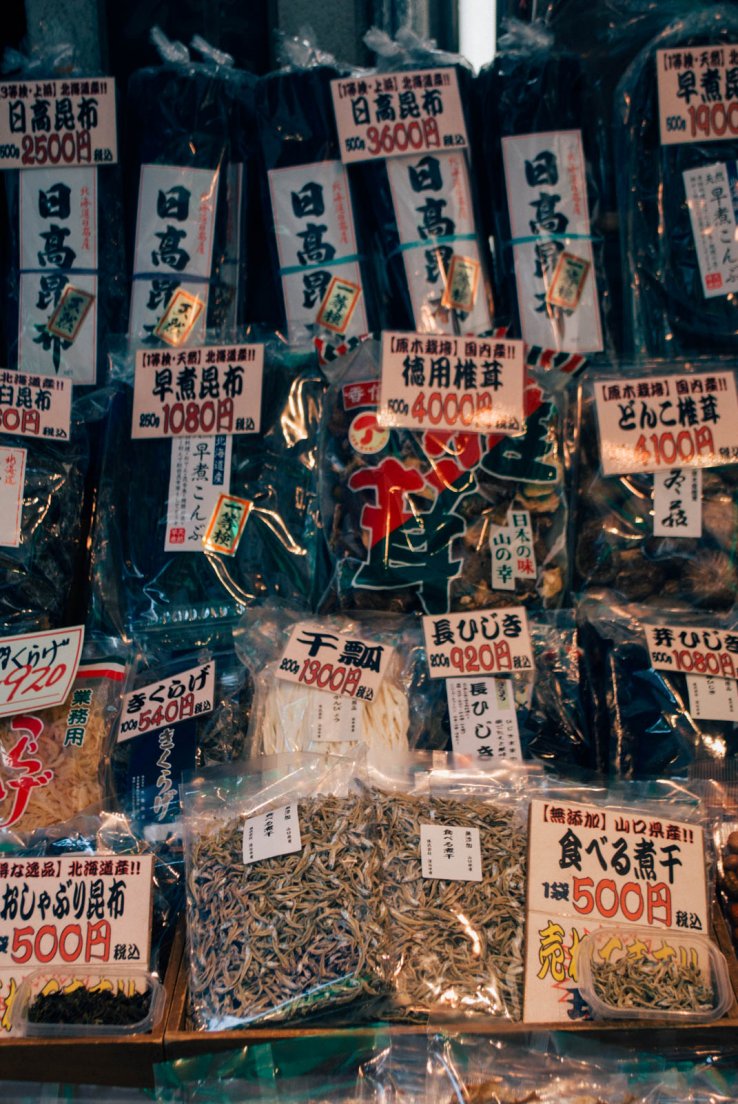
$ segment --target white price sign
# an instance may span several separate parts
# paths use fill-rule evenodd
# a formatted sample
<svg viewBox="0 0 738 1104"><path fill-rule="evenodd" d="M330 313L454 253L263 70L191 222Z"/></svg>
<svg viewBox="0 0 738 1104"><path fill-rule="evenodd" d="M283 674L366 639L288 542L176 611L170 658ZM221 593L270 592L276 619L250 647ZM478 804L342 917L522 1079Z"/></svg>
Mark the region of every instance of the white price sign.
<svg viewBox="0 0 738 1104"><path fill-rule="evenodd" d="M534 660L526 612L523 607L508 607L476 612L423 616L423 626L429 673L432 678L447 678L451 676L495 675L534 670Z"/></svg>
<svg viewBox="0 0 738 1104"><path fill-rule="evenodd" d="M55 80L20 80L0 83L0 169L30 169L51 166L63 167L113 164L118 160L115 101L115 80L110 77Z"/></svg>
<svg viewBox="0 0 738 1104"><path fill-rule="evenodd" d="M374 699L389 665L394 649L344 633L331 632L317 624L301 622L293 629L288 643L283 652L277 671L277 677L311 689L358 698L368 702Z"/></svg>

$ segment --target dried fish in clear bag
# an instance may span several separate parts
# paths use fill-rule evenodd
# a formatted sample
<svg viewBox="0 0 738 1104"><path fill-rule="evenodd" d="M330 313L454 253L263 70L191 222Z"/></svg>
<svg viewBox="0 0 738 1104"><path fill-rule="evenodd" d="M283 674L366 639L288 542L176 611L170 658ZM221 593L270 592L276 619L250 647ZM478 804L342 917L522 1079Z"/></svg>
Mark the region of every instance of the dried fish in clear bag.
<svg viewBox="0 0 738 1104"><path fill-rule="evenodd" d="M280 1022L323 1012L377 994L381 988L378 954L382 934L375 915L380 857L375 841L373 803L358 792L320 793L330 787L331 772L345 770L347 761L318 755L260 759L258 769L267 775L272 763L277 783L263 792L269 799L244 802L233 777L209 797L204 791L216 781L211 772L191 785L185 798L191 1005L197 1027L214 1030L265 1021ZM244 863L244 822L290 805L299 825L299 850ZM231 810L238 804L246 811L219 824L195 812L198 803L212 806L219 799ZM300 768L307 759L313 767Z"/></svg>
<svg viewBox="0 0 738 1104"><path fill-rule="evenodd" d="M387 973L393 984L392 1018L416 1018L434 1011L455 1014L477 1013L519 1020L522 1013L526 859L525 826L516 809L473 797L451 798L379 793L375 794L383 855L381 874L381 912L387 935L388 955ZM462 881L426 878L422 873L421 828L424 824L478 830L481 854L481 881Z"/></svg>

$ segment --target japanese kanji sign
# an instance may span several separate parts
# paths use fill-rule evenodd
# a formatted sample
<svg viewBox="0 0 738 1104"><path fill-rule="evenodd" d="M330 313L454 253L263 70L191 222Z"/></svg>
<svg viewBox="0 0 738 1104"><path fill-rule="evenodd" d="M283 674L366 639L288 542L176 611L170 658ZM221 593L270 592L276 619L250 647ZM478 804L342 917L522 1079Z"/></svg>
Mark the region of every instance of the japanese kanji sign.
<svg viewBox="0 0 738 1104"><path fill-rule="evenodd" d="M653 501L654 537L675 537L698 538L702 535L702 470L698 468L690 469L674 469L662 472L655 472L653 476Z"/></svg>
<svg viewBox="0 0 738 1104"><path fill-rule="evenodd" d="M27 449L0 447L0 547L8 547L17 548L20 543L25 480L25 470L27 455Z"/></svg>
<svg viewBox="0 0 738 1104"><path fill-rule="evenodd" d="M721 630L714 628L665 624L644 626L651 662L654 669L681 672L692 675L738 679L738 630Z"/></svg>
<svg viewBox="0 0 738 1104"><path fill-rule="evenodd" d="M0 637L0 716L11 716L52 707L61 704L67 697L78 668L84 637L84 626Z"/></svg>
<svg viewBox="0 0 738 1104"><path fill-rule="evenodd" d="M491 343L491 357L479 353L480 342L475 338L456 338L440 339L434 336L384 331L382 335L381 384L379 418L380 424L391 427L405 426L413 429L470 430L476 432L522 433L525 427L524 410L524 349L522 341L502 340Z"/></svg>
<svg viewBox="0 0 738 1104"><path fill-rule="evenodd" d="M261 421L261 402L264 356L263 345L230 345L224 346L190 347L177 352L163 351L137 351L136 356L135 383L132 425L132 438L203 436L259 432Z"/></svg>
<svg viewBox="0 0 738 1104"><path fill-rule="evenodd" d="M337 79L331 82L341 158L344 163L409 155L423 151L465 147L468 143L456 72L449 66L445 68L386 73Z"/></svg>
<svg viewBox="0 0 738 1104"><path fill-rule="evenodd" d="M493 675L532 670L534 666L532 649L526 613L522 606L471 612L422 617L429 674L434 678L446 678L456 675Z"/></svg>
<svg viewBox="0 0 738 1104"><path fill-rule="evenodd" d="M724 43L712 46L704 45L675 49L660 49L656 53L661 141L663 145L690 142L720 141L738 135L738 47Z"/></svg>
<svg viewBox="0 0 738 1104"><path fill-rule="evenodd" d="M215 680L215 663L211 661L197 667L183 671L178 674L129 692L124 698L118 735L118 744L145 732L154 731L167 725L173 725L187 718L201 716L211 712L214 706Z"/></svg>
<svg viewBox="0 0 738 1104"><path fill-rule="evenodd" d="M667 939L670 930L710 933L703 831L699 826L670 818L667 804L660 816L652 810L625 809L534 799L530 806L524 1016L525 1023L565 1021L588 1018L588 1009L577 987L579 943L586 933L605 927L651 927Z"/></svg>
<svg viewBox="0 0 738 1104"><path fill-rule="evenodd" d="M738 402L734 372L715 372L620 380L613 382L595 382L594 387L599 428L602 470L605 476L672 469L676 467L707 467L738 462Z"/></svg>
<svg viewBox="0 0 738 1104"><path fill-rule="evenodd" d="M50 166L74 166L111 164L117 162L117 143L114 78L104 77L68 80L21 80L0 83L0 169L29 169Z"/></svg>
<svg viewBox="0 0 738 1104"><path fill-rule="evenodd" d="M46 438L65 441L69 439L71 418L72 381L68 379L32 375L0 370L0 431L17 435Z"/></svg>
<svg viewBox="0 0 738 1104"><path fill-rule="evenodd" d="M278 678L332 694L341 694L369 701L373 700L390 663L394 650L387 645L370 642L346 633L332 632L316 624L301 621L292 631L276 671Z"/></svg>
<svg viewBox="0 0 738 1104"><path fill-rule="evenodd" d="M705 299L724 296L735 292L738 285L738 163L716 163L685 171L683 175L687 204L690 214L694 245L697 256Z"/></svg>

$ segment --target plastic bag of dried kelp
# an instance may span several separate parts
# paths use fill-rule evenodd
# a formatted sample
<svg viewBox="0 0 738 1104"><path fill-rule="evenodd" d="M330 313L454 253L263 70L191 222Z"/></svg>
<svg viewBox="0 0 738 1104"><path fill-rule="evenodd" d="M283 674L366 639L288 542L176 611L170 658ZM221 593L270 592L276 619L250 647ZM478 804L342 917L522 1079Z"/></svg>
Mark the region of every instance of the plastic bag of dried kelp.
<svg viewBox="0 0 738 1104"><path fill-rule="evenodd" d="M386 940L385 971L393 992L387 1008L387 1019L423 1020L429 1016L487 1016L520 1021L522 1016L526 873L527 803L537 768L518 765L488 771L472 770L455 776L454 770L441 770L438 753L433 757L409 756L405 764L373 775L372 799L376 809L381 866L377 912ZM472 778L473 786L465 789L462 780Z"/></svg>
<svg viewBox="0 0 738 1104"><path fill-rule="evenodd" d="M101 389L73 399L69 441L0 432L0 472L3 488L0 513L0 622L9 630L30 620L40 620L54 628L84 618L84 582L86 570L86 545L95 476L97 443L112 399L109 389Z"/></svg>
<svg viewBox="0 0 738 1104"><path fill-rule="evenodd" d="M68 145L82 147L96 126L100 91L112 95L112 80L99 79L99 73L82 73L73 46L60 45L29 58L7 51L4 57L4 79L26 89L30 99L14 101L22 113L20 123L25 132L14 139L23 146L23 164L43 166L2 173L7 197L7 266L4 277L9 367L32 376L68 377L77 384L94 385L102 368L108 337L124 328L127 310L121 165L97 163L63 167ZM62 315L74 304L84 307L72 327L62 323ZM60 96L55 102L42 94L51 86Z"/></svg>
<svg viewBox="0 0 738 1104"><path fill-rule="evenodd" d="M250 672L256 690L248 737L250 755L306 751L350 755L363 745L371 758L382 759L407 752L412 708L410 696L414 672L414 651L420 640L420 627L413 615L405 618L376 612L320 616L270 603L248 609L241 620L238 641L239 653Z"/></svg>
<svg viewBox="0 0 738 1104"><path fill-rule="evenodd" d="M472 97L472 70L461 57L441 52L406 26L393 39L375 27L366 34L365 43L377 54L377 70L355 74L352 78L360 86L354 102L374 126L381 143L384 133L392 149L394 132L408 147L411 131L425 126L430 135L427 153L371 158L350 168L350 177L356 185L357 211L374 236L377 277L382 290L385 327L437 334L482 333L492 329L494 313L487 244L477 205L474 165L478 163ZM468 143L455 149L433 145L433 132L444 106L435 88L456 76ZM407 75L420 69L422 78ZM458 143L461 134L448 135Z"/></svg>
<svg viewBox="0 0 738 1104"><path fill-rule="evenodd" d="M567 578L566 532L568 513L563 464L563 410L559 392L528 378L525 395L526 431L521 437L383 428L376 421L380 374L378 343L368 340L336 365L336 377L326 396L320 443L321 512L334 572L332 591L340 608L439 613L517 604L554 609L562 604ZM494 551L504 544L528 549L508 570Z"/></svg>
<svg viewBox="0 0 738 1104"><path fill-rule="evenodd" d="M692 771L706 777L738 756L738 698L736 694L738 627L734 613L718 615L699 610L673 609L623 603L609 591L593 591L582 599L578 608L580 642L597 730L612 777L625 779L686 778Z"/></svg>
<svg viewBox="0 0 738 1104"><path fill-rule="evenodd" d="M639 420L647 437L650 433L637 396L639 376L664 374L663 367L655 364L642 368L624 368L588 377L580 384L576 402L572 403L567 417L572 476L572 502L576 520L573 535L573 586L579 590L607 587L626 600L669 606L684 604L698 609L726 610L738 600L738 462L700 469L686 467L603 476L595 392L596 385L609 382L623 394L620 403L621 420ZM667 424L677 424L676 434L699 422L712 396L701 392L663 401ZM726 364L708 364L698 370L734 374L734 369ZM696 365L685 365L684 371L693 371Z"/></svg>
<svg viewBox="0 0 738 1104"><path fill-rule="evenodd" d="M119 713L129 651L117 640L88 635L74 682L64 703L49 709L37 709L0 719L0 829L27 832L63 822L90 807L99 806L107 793L108 783L106 771L114 725Z"/></svg>
<svg viewBox="0 0 738 1104"><path fill-rule="evenodd" d="M180 831L179 785L184 773L240 758L244 750L252 693L251 677L235 653L232 622L207 623L160 628L143 633L136 641L139 649L126 682L111 759L116 797L140 832L152 842L167 840L173 844Z"/></svg>
<svg viewBox="0 0 738 1104"><path fill-rule="evenodd" d="M188 49L180 43L168 41L160 29L155 27L150 38L162 57L161 65L136 71L129 80L126 110L127 115L128 223L133 276L129 333L155 349L182 343L190 334L196 341L208 327L229 329L243 322L248 185L256 151L254 104L256 77L233 66L233 59L196 38L192 45L203 60L192 60Z"/></svg>
<svg viewBox="0 0 738 1104"><path fill-rule="evenodd" d="M502 312L515 318L515 330L531 346L593 356L611 346L609 294L605 272L600 185L597 158L598 141L579 57L555 44L552 35L539 24L530 27L513 20L500 38L494 62L480 71L476 85L482 123L487 179L487 222L494 227Z"/></svg>
<svg viewBox="0 0 738 1104"><path fill-rule="evenodd" d="M187 874L191 1013L198 1029L217 1030L264 1022L283 1022L340 1009L343 1023L382 989L378 957L383 934L376 917L380 855L376 842L374 802L356 786L356 763L348 758L305 754L248 760L239 768L208 770L186 782L182 793Z"/></svg>
<svg viewBox="0 0 738 1104"><path fill-rule="evenodd" d="M615 93L614 132L624 296L624 351L627 356L663 357L723 354L738 348L738 302L734 293L735 267L732 255L731 198L738 149L732 120L731 57L738 43L738 19L731 5L698 5L696 10L674 21L644 47L623 75Z"/></svg>
<svg viewBox="0 0 738 1104"><path fill-rule="evenodd" d="M587 704L582 685L581 657L574 611L564 609L552 611L530 610L526 613L534 664L533 670L520 670L492 676L478 673L465 677L433 678L423 642L418 643L418 654L413 666L411 717L411 744L421 749L449 750L468 756L481 765L507 760L535 759L562 773L571 768L600 769L598 749L587 713ZM474 632L470 617L467 632Z"/></svg>
<svg viewBox="0 0 738 1104"><path fill-rule="evenodd" d="M261 399L261 425L258 433L154 439L130 439L133 396L131 358L113 359L118 382L106 440L93 551L93 617L121 633L161 624L225 619L239 615L256 598L275 594L289 601L308 601L322 587L322 554L317 527L317 435L325 384L313 350L295 350L276 339L266 346ZM249 502L242 535L230 554L205 547L202 541L222 493Z"/></svg>
<svg viewBox="0 0 738 1104"><path fill-rule="evenodd" d="M258 81L256 97L260 147L265 174L261 181L262 203L272 263L260 284L271 293L264 312L254 315L286 330L292 342L316 336L335 345L364 334L379 326L363 220L357 219L349 170L341 163L330 82L345 73L330 56L317 49L309 31L293 37L284 36L279 44L283 67ZM336 295L343 295L343 307L336 303Z"/></svg>

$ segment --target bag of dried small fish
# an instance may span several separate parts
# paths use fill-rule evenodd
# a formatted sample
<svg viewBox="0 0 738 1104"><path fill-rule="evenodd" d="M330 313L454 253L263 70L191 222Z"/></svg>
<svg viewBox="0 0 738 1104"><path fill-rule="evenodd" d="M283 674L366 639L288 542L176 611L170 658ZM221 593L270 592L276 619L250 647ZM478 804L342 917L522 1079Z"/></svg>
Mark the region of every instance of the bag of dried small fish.
<svg viewBox="0 0 738 1104"><path fill-rule="evenodd" d="M376 916L380 854L376 844L374 803L356 784L356 763L348 758L306 754L266 757L245 762L239 774L216 767L183 785L191 1013L198 1029L219 1030L263 1022L285 1022L341 1008L342 1023L351 1018L360 998L370 998L381 990L378 961L382 935Z"/></svg>
<svg viewBox="0 0 738 1104"><path fill-rule="evenodd" d="M270 603L249 609L241 620L238 643L241 656L251 673L256 691L248 737L249 751L251 755L306 751L350 755L364 745L370 757L382 759L407 752L410 722L410 689L414 666L412 651L421 638L415 619L374 612L351 615L316 616Z"/></svg>
<svg viewBox="0 0 738 1104"><path fill-rule="evenodd" d="M699 390L683 395L677 392L642 401L644 369L624 369L587 378L580 384L576 404L572 402L568 417L576 513L576 537L573 555L574 588L609 587L627 601L644 601L666 605L684 603L707 610L727 610L738 598L738 462L703 468L677 467L654 472L632 471L626 474L603 476L602 453L595 396L599 384L618 392L619 418L627 426L639 425L650 456L655 412L661 419L657 426L664 452L675 433L678 441L690 427L717 429L721 416L719 408L711 422L714 391L707 390L712 374L690 376ZM714 365L715 373L725 374L727 366ZM679 376L670 381L677 387L685 383ZM662 377L663 369L653 366L650 371ZM732 367L726 374L737 375Z"/></svg>
<svg viewBox="0 0 738 1104"><path fill-rule="evenodd" d="M560 772L572 768L599 769L598 750L590 727L581 680L580 655L574 610L528 610L527 619L534 668L491 676L483 672L461 677L434 677L437 668L429 669L427 653L423 644L413 670L411 709L411 745L424 749L453 750L483 764L496 764L501 760L537 759ZM479 614L461 623L466 639L472 639L484 628Z"/></svg>
<svg viewBox="0 0 738 1104"><path fill-rule="evenodd" d="M475 781L470 793L451 771L441 771L436 753L431 763L425 756L408 757L406 769L372 779L378 788L372 793L378 820L378 844L381 856L380 889L377 911L386 939L385 971L393 992L386 1014L389 1019L423 1019L429 1016L483 1015L519 1021L522 1015L526 866L527 800L534 775L522 765L486 772L469 772Z"/></svg>
<svg viewBox="0 0 738 1104"><path fill-rule="evenodd" d="M734 613L718 615L697 610L673 609L623 603L609 591L593 591L582 599L578 608L580 643L596 729L611 776L624 779L683 778L694 772L709 778L738 757L738 622Z"/></svg>
<svg viewBox="0 0 738 1104"><path fill-rule="evenodd" d="M137 639L139 650L126 683L112 758L116 797L144 838L154 841L178 839L180 810L179 787L183 773L239 758L243 754L252 691L250 676L235 654L232 623L223 623L154 628Z"/></svg>
<svg viewBox="0 0 738 1104"><path fill-rule="evenodd" d="M113 726L118 714L128 658L127 651L117 640L88 636L76 677L66 700L58 706L0 718L0 830L28 832L62 822L103 800L107 787L105 771Z"/></svg>
<svg viewBox="0 0 738 1104"><path fill-rule="evenodd" d="M379 344L369 340L341 361L325 401L320 444L321 510L334 572L332 587L340 608L440 613L522 603L531 607L556 608L561 604L567 579L566 527L568 514L562 458L563 426L558 393L529 377L525 396L526 432L521 437L384 428L378 424Z"/></svg>
<svg viewBox="0 0 738 1104"><path fill-rule="evenodd" d="M93 613L96 620L122 634L164 624L220 620L236 617L259 596L278 595L288 601L307 602L322 588L322 562L317 525L317 436L325 384L313 350L291 348L276 339L265 346L259 432L131 439L133 358L124 354L110 359L116 377L116 396L105 444L96 528L93 543ZM228 548L202 542L222 494L239 501L244 524ZM239 384L239 364L225 363L213 383L216 395L232 395ZM173 386L186 387L175 375Z"/></svg>

